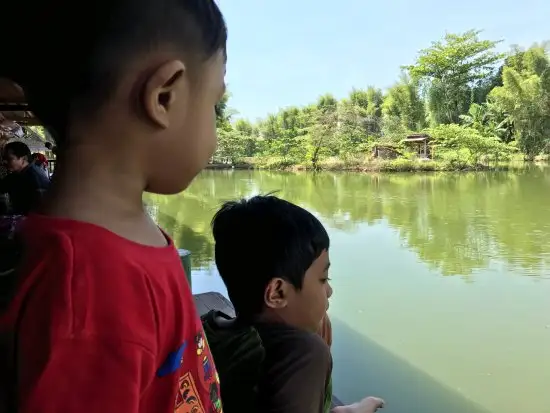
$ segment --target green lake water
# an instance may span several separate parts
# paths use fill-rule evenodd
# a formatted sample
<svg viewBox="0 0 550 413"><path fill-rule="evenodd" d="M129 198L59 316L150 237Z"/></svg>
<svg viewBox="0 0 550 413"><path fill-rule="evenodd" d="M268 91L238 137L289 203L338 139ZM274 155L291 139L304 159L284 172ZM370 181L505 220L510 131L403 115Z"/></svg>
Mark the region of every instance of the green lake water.
<svg viewBox="0 0 550 413"><path fill-rule="evenodd" d="M301 174L248 171L204 171L184 194L172 197L148 196L151 212L162 226L173 236L177 245L193 252L193 292L225 291L213 264L213 247L209 224L214 213L223 201L271 191L310 210L324 222L331 237L331 274L334 291L330 309L334 330L333 350L335 394L347 403L368 395L382 396L389 402L385 413L550 413L550 170L532 168L517 172L418 175L414 174L376 175L337 173Z"/></svg>

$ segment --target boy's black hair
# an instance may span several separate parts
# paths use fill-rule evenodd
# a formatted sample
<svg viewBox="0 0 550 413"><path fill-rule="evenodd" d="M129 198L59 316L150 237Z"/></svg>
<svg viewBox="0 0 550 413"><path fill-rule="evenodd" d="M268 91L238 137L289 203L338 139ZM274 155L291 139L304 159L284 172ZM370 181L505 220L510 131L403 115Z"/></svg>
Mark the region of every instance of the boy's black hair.
<svg viewBox="0 0 550 413"><path fill-rule="evenodd" d="M63 144L70 115L76 112L80 115L93 115L111 95L128 65L141 55L161 47L168 47L191 55L195 61L205 61L221 51L225 54L227 35L226 25L220 10L214 0L97 0L82 2L71 0L27 0L23 1L10 1L3 15L8 16L0 29L0 34L8 38L14 38L11 52L6 54L8 62L2 69L1 75L12 79L24 89L30 108L52 134L58 146Z"/></svg>
<svg viewBox="0 0 550 413"><path fill-rule="evenodd" d="M25 143L18 141L14 141L9 143L4 146L4 155L11 154L15 156L15 157L20 158L26 157L27 161L30 162L31 160L31 152L29 147Z"/></svg>
<svg viewBox="0 0 550 413"><path fill-rule="evenodd" d="M271 279L279 277L289 282L297 289L301 289L306 271L324 250L328 250L330 243L328 234L320 221L308 211L296 205L272 195L266 195L225 203L212 219L212 227L215 244L215 260L219 273L227 288L229 296L240 318L251 319L263 310L265 289Z"/></svg>

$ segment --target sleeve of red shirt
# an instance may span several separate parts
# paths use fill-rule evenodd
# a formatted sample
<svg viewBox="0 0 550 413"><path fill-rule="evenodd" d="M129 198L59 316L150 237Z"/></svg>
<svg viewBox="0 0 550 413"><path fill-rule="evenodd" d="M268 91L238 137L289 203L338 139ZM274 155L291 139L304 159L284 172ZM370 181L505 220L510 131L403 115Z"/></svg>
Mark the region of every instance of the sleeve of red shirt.
<svg viewBox="0 0 550 413"><path fill-rule="evenodd" d="M142 311L149 310L146 288L141 288L139 281L129 281L130 286L122 290L120 286L129 279L139 279L139 274L131 274L127 277L117 272L116 263L110 276L118 280L108 285L91 284L94 277L93 256L88 267L81 266L83 260L79 258L80 269L75 269L75 253L69 240L60 239L58 245L49 245L48 254L41 258L42 262L34 262L26 283L25 305L17 326L17 379L18 413L138 413L140 399L147 386L155 375L156 368L153 350L128 332L129 328L115 328L124 325L129 317L140 316ZM154 331L156 326L146 317L142 317L144 328ZM97 326L90 329L88 325Z"/></svg>

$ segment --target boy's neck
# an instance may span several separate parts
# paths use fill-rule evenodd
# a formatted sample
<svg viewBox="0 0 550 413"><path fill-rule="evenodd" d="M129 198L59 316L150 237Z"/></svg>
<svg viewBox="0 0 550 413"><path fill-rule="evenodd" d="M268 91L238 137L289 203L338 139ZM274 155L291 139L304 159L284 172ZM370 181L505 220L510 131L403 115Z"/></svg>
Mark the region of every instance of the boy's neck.
<svg viewBox="0 0 550 413"><path fill-rule="evenodd" d="M255 317L254 322L260 323L271 324L281 324L289 326L293 326L288 321L284 315L277 311L264 311Z"/></svg>
<svg viewBox="0 0 550 413"><path fill-rule="evenodd" d="M59 155L51 188L43 212L48 215L92 223L101 226L135 242L152 245L165 245L166 240L144 210L142 200L145 184L136 162L129 158L119 158L116 153L105 153L96 149L92 145L76 147Z"/></svg>

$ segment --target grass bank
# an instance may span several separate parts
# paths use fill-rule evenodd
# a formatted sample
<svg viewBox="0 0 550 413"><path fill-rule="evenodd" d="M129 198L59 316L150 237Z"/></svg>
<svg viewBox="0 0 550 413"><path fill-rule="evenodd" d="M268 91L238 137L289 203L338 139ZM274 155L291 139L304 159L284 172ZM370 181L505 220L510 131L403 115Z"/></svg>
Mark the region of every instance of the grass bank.
<svg viewBox="0 0 550 413"><path fill-rule="evenodd" d="M491 162L474 164L453 160L426 160L401 158L390 160L374 159L370 158L358 159L349 159L345 160L337 158L329 158L319 162L317 170L328 171L343 171L373 173L385 172L389 173L394 172L417 172L454 171L458 172L467 171L479 171L502 170L522 168L525 163L521 160L514 160L507 162ZM284 160L280 158L260 158L256 159L249 159L248 163L257 169L278 170L312 170L311 165L295 164Z"/></svg>
<svg viewBox="0 0 550 413"><path fill-rule="evenodd" d="M524 168L526 164L520 156L506 162L490 162L474 164L455 160L425 160L401 158L390 160L385 160L368 158L360 159L347 159L331 158L325 159L318 163L317 170L322 171L342 171L372 173L390 172L428 172L443 171L454 172L475 171L499 171ZM298 164L282 157L262 157L260 158L247 158L243 161L234 165L225 163L210 164L206 169L250 169L292 171L304 171L313 170L312 165ZM546 159L540 159L536 160L541 163L547 163Z"/></svg>

